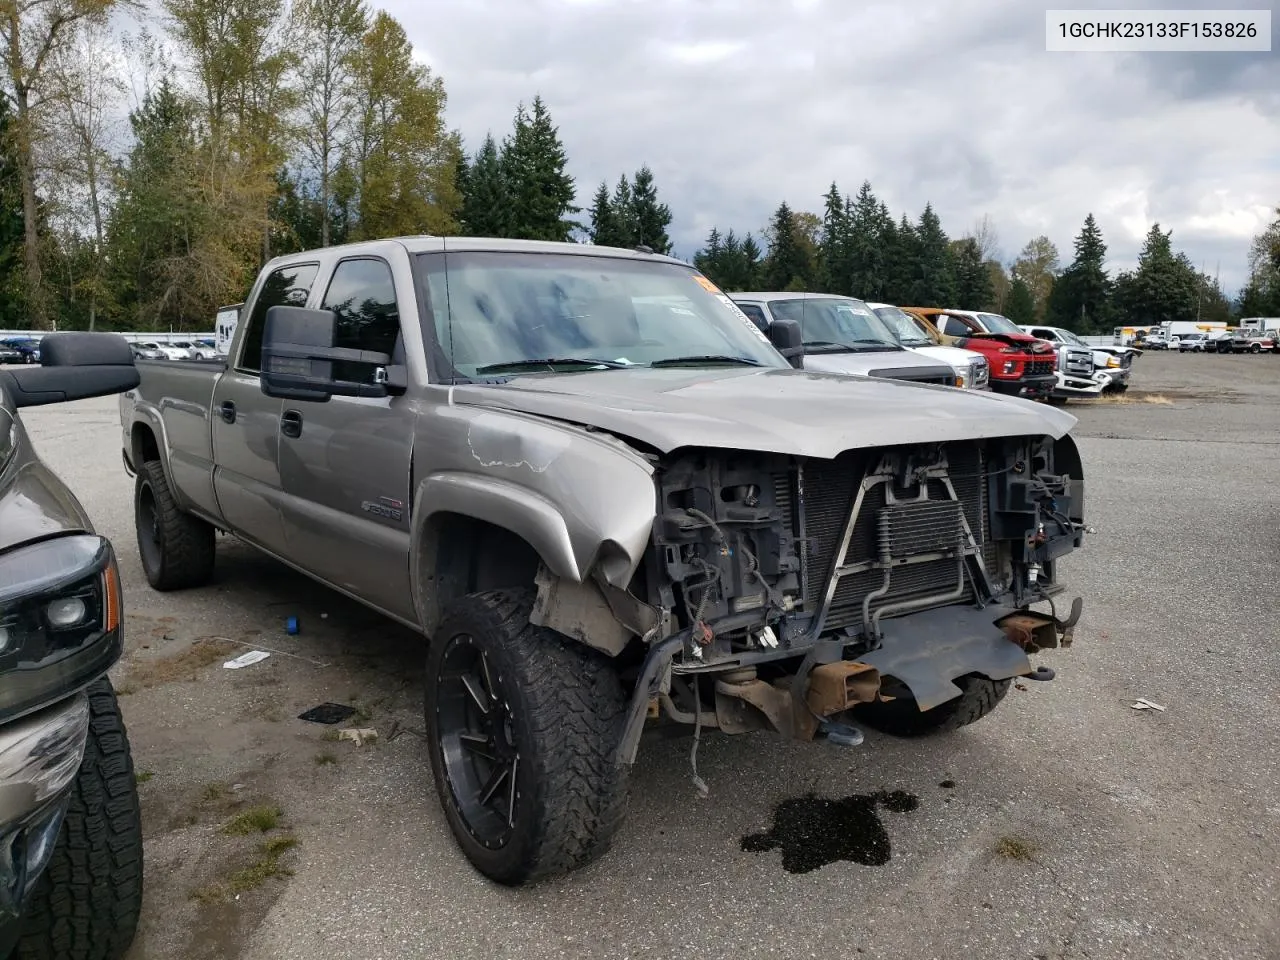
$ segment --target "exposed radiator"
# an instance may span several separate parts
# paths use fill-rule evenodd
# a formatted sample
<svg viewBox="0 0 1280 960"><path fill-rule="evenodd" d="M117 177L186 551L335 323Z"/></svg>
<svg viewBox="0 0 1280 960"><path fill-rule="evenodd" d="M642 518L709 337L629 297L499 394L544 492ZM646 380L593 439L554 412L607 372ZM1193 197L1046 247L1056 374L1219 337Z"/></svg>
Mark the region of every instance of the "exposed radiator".
<svg viewBox="0 0 1280 960"><path fill-rule="evenodd" d="M989 571L994 562L995 546L988 543L989 523L985 459L978 443L948 444L949 474L960 505L948 500L944 484L938 480L929 481L930 502L887 505L884 486L878 483L867 490L845 559L846 564L956 550L963 535L961 512L970 526ZM780 475L774 486L795 509L797 527L802 517L808 546L805 556L805 611L818 611L829 583L844 527L865 472L876 464L872 454L851 450L832 460L808 460L802 467L803 496L793 497L789 481ZM949 590L956 582L956 559L944 558L893 567L890 592L874 601L872 609ZM869 569L840 578L825 623L825 630L860 625L864 597L882 586L884 575L881 569ZM965 600L973 600L972 587L966 587Z"/></svg>

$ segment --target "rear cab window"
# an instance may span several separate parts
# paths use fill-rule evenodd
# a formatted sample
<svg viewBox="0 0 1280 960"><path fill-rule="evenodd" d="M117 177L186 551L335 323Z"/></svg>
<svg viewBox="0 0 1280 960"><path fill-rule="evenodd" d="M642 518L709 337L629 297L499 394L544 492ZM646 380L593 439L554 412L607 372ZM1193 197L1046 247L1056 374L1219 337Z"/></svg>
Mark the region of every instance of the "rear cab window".
<svg viewBox="0 0 1280 960"><path fill-rule="evenodd" d="M274 305L305 307L319 268L316 262L286 265L276 269L265 279L247 318L243 344L237 369L242 372L257 374L261 373L261 356L266 311Z"/></svg>

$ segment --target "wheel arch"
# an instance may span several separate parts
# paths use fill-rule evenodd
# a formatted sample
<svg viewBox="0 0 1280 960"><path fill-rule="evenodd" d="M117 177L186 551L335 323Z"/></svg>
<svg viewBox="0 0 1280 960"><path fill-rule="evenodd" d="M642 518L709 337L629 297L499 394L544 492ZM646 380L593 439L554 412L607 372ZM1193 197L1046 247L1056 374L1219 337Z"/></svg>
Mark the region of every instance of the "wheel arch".
<svg viewBox="0 0 1280 960"><path fill-rule="evenodd" d="M456 473L439 473L424 480L415 497L413 544L410 558L415 610L424 633L430 637L438 626L449 603L461 596L494 589L528 587L538 592L531 622L545 625L613 656L657 620L634 598L622 599L642 557L644 541L627 543L580 526L576 537L564 512L544 496L525 487L490 477Z"/></svg>

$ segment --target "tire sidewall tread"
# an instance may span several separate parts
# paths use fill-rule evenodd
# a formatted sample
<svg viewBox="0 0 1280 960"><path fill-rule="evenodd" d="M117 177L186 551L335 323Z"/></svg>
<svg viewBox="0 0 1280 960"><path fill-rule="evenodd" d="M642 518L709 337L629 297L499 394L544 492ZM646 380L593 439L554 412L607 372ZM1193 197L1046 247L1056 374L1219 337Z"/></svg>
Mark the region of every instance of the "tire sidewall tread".
<svg viewBox="0 0 1280 960"><path fill-rule="evenodd" d="M551 630L528 623L534 593L530 590L503 590L460 598L444 615L429 652L425 702L429 757L442 807L463 852L480 871L502 885L521 885L582 866L605 854L625 815L627 767L615 763L628 703L611 663L602 655ZM449 638L468 633L487 654L496 682L512 709L520 758L516 781L520 792L514 836L504 849L490 850L470 836L453 799L443 765L435 716L435 680Z"/></svg>

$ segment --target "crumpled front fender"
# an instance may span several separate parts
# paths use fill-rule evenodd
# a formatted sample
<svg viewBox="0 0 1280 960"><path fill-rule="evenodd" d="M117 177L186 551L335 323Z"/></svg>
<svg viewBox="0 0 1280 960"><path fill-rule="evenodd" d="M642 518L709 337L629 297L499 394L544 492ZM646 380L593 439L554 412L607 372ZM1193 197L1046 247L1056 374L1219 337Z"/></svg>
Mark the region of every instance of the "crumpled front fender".
<svg viewBox="0 0 1280 960"><path fill-rule="evenodd" d="M414 563L424 563L422 545L431 538L441 514L454 514L486 521L519 536L533 548L550 571L560 578L581 583L596 573L608 583L625 590L647 549L656 509L652 464L618 439L571 425L522 415L454 407L442 427L452 434L445 443L421 438L415 443L415 462L431 457L431 468L417 485L413 508ZM422 597L417 605L429 629L430 598ZM414 570L413 582L422 590L423 570ZM432 451L444 451L448 454L432 457Z"/></svg>

